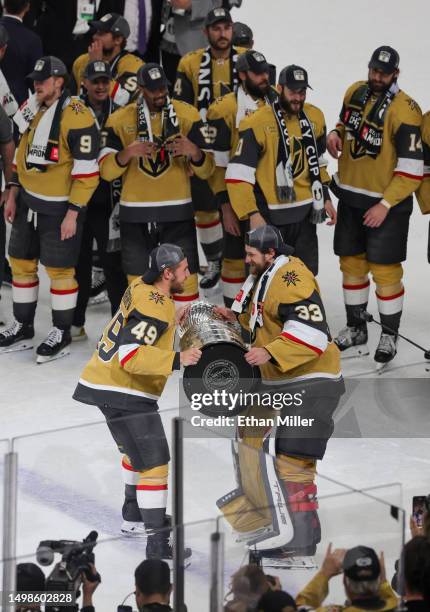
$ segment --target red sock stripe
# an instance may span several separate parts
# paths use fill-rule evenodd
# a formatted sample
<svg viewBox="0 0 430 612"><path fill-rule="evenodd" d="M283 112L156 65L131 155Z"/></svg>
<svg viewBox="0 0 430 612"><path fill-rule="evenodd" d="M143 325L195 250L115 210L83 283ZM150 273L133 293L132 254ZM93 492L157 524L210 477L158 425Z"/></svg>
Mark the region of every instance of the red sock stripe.
<svg viewBox="0 0 430 612"><path fill-rule="evenodd" d="M242 277L238 277L236 278L221 276L223 282L232 283L244 283L246 279L247 278Z"/></svg>
<svg viewBox="0 0 430 612"><path fill-rule="evenodd" d="M369 279L366 283L358 285L343 284L343 288L349 290L360 290L366 288L370 286L370 282Z"/></svg>
<svg viewBox="0 0 430 612"><path fill-rule="evenodd" d="M379 299L384 301L396 299L404 295L405 291L404 288L402 291L394 295L390 296L381 296L376 293L376 297Z"/></svg>
<svg viewBox="0 0 430 612"><path fill-rule="evenodd" d="M238 179L227 179L226 178L225 183L233 183L231 184L244 183L249 184L254 186L252 182L251 184L250 182Z"/></svg>
<svg viewBox="0 0 430 612"><path fill-rule="evenodd" d="M143 490L154 491L165 490L169 489L167 484L162 484L164 485L137 485L136 488L138 490Z"/></svg>
<svg viewBox="0 0 430 612"><path fill-rule="evenodd" d="M301 344L314 351L319 355L321 355L323 351L322 351L318 348L309 344L298 338L286 332L282 332L281 336L285 337L297 343Z"/></svg>
<svg viewBox="0 0 430 612"><path fill-rule="evenodd" d="M174 294L173 299L174 297L174 301L184 302L187 301L191 301L195 300L199 298L199 293L188 296L185 296L177 294Z"/></svg>
<svg viewBox="0 0 430 612"><path fill-rule="evenodd" d="M133 350L124 357L120 362L122 367L124 367L125 363L129 360L137 353L138 349L139 348L136 348Z"/></svg>
<svg viewBox="0 0 430 612"><path fill-rule="evenodd" d="M400 171L393 172L395 176L401 176L412 179L421 181L423 178L423 176L421 175L415 175Z"/></svg>
<svg viewBox="0 0 430 612"><path fill-rule="evenodd" d="M54 289L51 288L51 293L55 295L68 295L73 294L78 292L79 288L77 287L73 289L66 289L62 290Z"/></svg>
<svg viewBox="0 0 430 612"><path fill-rule="evenodd" d="M72 179L76 179L87 178L97 176L99 176L100 173L98 171L96 172L85 174L73 174L71 175ZM84 208L83 206L82 208Z"/></svg>
<svg viewBox="0 0 430 612"><path fill-rule="evenodd" d="M127 470L137 473L139 473L139 470L135 470L132 466L128 464L123 460L122 461L122 467Z"/></svg>
<svg viewBox="0 0 430 612"><path fill-rule="evenodd" d="M12 285L15 287L20 288L31 288L35 287L39 285L39 281L35 281L30 283L21 283L14 281L12 281Z"/></svg>
<svg viewBox="0 0 430 612"><path fill-rule="evenodd" d="M196 227L198 228L205 229L217 226L218 225L220 225L220 220L216 220L208 223L196 223Z"/></svg>

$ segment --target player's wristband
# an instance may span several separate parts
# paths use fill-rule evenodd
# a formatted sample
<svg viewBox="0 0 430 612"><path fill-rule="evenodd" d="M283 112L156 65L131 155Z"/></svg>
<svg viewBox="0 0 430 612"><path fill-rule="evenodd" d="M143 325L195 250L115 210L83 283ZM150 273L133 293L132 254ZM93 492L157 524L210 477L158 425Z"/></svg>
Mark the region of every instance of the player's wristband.
<svg viewBox="0 0 430 612"><path fill-rule="evenodd" d="M121 164L118 157L119 153L119 152L115 154L115 160L118 166L122 168L124 168L128 166L128 163L124 164Z"/></svg>
<svg viewBox="0 0 430 612"><path fill-rule="evenodd" d="M5 189L9 189L14 186L18 188L20 187L20 183L11 181L6 184Z"/></svg>
<svg viewBox="0 0 430 612"><path fill-rule="evenodd" d="M331 133L336 132L339 137L341 138L342 136L340 130L339 130L336 128L335 128L329 132Z"/></svg>
<svg viewBox="0 0 430 612"><path fill-rule="evenodd" d="M202 158L197 162L195 162L191 159L190 161L192 165L196 167L200 167L204 164L206 156L206 155L202 150Z"/></svg>
<svg viewBox="0 0 430 612"><path fill-rule="evenodd" d="M383 205L389 210L391 207L391 205L385 200L383 199L379 202Z"/></svg>

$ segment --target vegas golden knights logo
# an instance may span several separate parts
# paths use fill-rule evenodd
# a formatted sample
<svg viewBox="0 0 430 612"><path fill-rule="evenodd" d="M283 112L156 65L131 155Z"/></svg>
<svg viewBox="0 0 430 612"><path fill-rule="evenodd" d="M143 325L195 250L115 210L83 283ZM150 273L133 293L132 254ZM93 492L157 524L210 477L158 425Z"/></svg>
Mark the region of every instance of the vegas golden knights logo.
<svg viewBox="0 0 430 612"><path fill-rule="evenodd" d="M350 141L350 149L351 157L354 159L359 159L367 155L366 149L358 140L354 138L354 139Z"/></svg>
<svg viewBox="0 0 430 612"><path fill-rule="evenodd" d="M295 179L297 178L304 172L306 163L306 158L304 146L302 139L298 139L294 137L290 137L290 161L292 169L293 177Z"/></svg>
<svg viewBox="0 0 430 612"><path fill-rule="evenodd" d="M163 148L157 151L156 155L151 157L139 157L139 168L146 174L154 178L157 178L167 171L170 166L170 156L168 152Z"/></svg>

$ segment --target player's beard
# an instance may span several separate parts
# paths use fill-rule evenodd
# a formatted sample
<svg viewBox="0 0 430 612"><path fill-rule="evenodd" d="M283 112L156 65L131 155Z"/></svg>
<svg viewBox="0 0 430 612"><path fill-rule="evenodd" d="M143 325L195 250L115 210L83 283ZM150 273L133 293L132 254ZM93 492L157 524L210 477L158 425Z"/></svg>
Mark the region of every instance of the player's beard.
<svg viewBox="0 0 430 612"><path fill-rule="evenodd" d="M184 283L179 283L175 278L174 282L173 280L170 287L170 293L173 294L180 294L184 293Z"/></svg>
<svg viewBox="0 0 430 612"><path fill-rule="evenodd" d="M384 93L389 90L393 83L397 81L397 77L393 77L388 85L383 85L385 84L377 82L372 79L368 79L368 84L371 90L374 94L380 94Z"/></svg>
<svg viewBox="0 0 430 612"><path fill-rule="evenodd" d="M209 35L209 41L210 47L214 49L214 50L221 51L229 49L231 49L232 44L230 40L224 37L222 37L217 40L213 40Z"/></svg>
<svg viewBox="0 0 430 612"><path fill-rule="evenodd" d="M254 275L258 278L262 277L261 276L267 269L271 264L270 262L266 262L266 263L259 265L261 264L250 264L249 267L250 273Z"/></svg>
<svg viewBox="0 0 430 612"><path fill-rule="evenodd" d="M261 84L262 85L257 85L250 79L248 75L247 75L244 83L246 91L254 98L258 99L262 99L265 97L270 85L268 80Z"/></svg>
<svg viewBox="0 0 430 612"><path fill-rule="evenodd" d="M290 102L288 101L283 92L282 91L279 98L280 104L283 109L287 114L292 115L296 115L303 110L304 106L304 101L300 102L295 102L295 104L294 108L292 107Z"/></svg>

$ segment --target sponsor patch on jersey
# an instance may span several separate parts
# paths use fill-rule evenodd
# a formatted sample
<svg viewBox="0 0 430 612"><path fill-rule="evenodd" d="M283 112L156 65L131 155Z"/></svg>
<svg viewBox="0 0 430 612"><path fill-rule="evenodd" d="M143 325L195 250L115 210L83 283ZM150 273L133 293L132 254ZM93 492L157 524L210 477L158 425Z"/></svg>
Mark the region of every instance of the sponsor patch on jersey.
<svg viewBox="0 0 430 612"><path fill-rule="evenodd" d="M287 286L293 285L296 286L296 283L301 281L300 280L298 274L293 270L289 271L287 271L282 277L283 281L287 283Z"/></svg>
<svg viewBox="0 0 430 612"><path fill-rule="evenodd" d="M149 295L149 299L153 301L157 304L161 304L162 305L164 304L165 296L155 291L151 291Z"/></svg>

